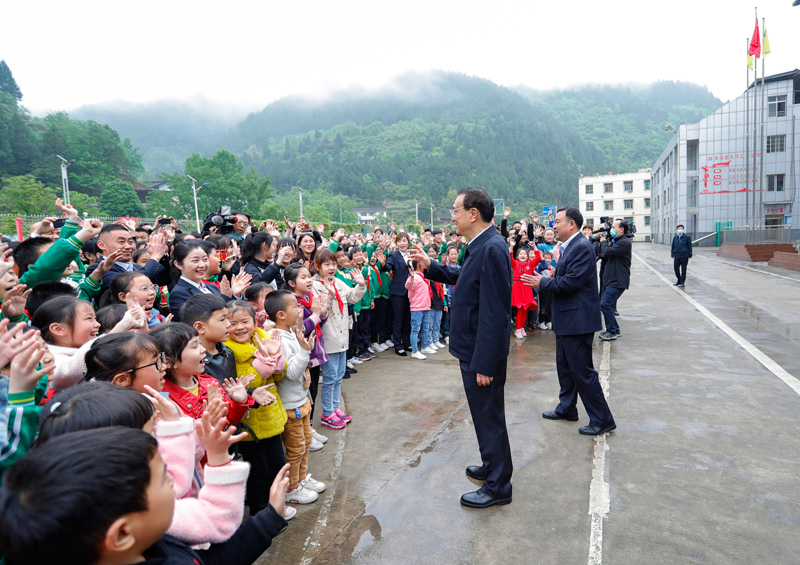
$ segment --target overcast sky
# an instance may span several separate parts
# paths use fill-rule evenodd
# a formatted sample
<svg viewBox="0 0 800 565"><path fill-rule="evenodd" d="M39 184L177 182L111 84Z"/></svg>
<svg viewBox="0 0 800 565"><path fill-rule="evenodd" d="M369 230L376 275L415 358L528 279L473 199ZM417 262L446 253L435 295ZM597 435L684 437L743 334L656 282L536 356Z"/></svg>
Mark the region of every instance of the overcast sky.
<svg viewBox="0 0 800 565"><path fill-rule="evenodd" d="M235 0L227 2L169 0L45 2L36 0L6 0L2 7L3 30L0 36L0 59L5 59L24 95L23 104L37 115L87 104L115 101L146 102L165 98L189 101L201 96L224 107L253 111L287 94L322 94L338 87L375 87L408 70L439 69L483 77L505 86L522 84L540 89L563 88L586 83L652 82L658 80L681 80L705 85L723 101L739 96L746 86L746 41L754 30L754 4L740 0L615 0L563 0L546 3L533 0L435 1L326 0L316 1ZM768 75L800 68L800 7L791 8L792 0L770 0L759 7L759 19L765 16L772 52L766 59Z"/></svg>

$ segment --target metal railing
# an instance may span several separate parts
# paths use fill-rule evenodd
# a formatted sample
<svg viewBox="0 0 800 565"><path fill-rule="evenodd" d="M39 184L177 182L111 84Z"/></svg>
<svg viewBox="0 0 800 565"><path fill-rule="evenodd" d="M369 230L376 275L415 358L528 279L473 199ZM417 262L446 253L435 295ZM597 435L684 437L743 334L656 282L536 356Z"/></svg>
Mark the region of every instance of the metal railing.
<svg viewBox="0 0 800 565"><path fill-rule="evenodd" d="M747 244L774 243L791 243L791 226L767 226L756 228L730 228L722 230L722 243Z"/></svg>
<svg viewBox="0 0 800 565"><path fill-rule="evenodd" d="M9 237L15 238L16 230L16 226L15 221L17 217L22 219L24 237L28 237L32 225L48 217L61 217L61 214L48 216L44 215L20 215L2 214L0 217L0 233ZM195 231L196 227L195 219L177 219L178 227L183 231ZM137 225L149 224L153 226L157 218L137 218ZM92 216L106 223L115 223L119 218L115 217Z"/></svg>

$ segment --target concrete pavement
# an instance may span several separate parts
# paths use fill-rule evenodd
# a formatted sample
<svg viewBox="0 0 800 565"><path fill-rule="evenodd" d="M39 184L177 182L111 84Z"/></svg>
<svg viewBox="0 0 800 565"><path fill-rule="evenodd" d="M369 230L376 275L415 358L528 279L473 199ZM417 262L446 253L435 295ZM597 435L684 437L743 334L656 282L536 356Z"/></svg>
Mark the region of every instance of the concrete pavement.
<svg viewBox="0 0 800 565"><path fill-rule="evenodd" d="M519 342L512 338L506 404L514 463L514 503L485 511L461 508L458 497L478 484L464 475L464 467L480 462L456 360L444 350L422 362L385 352L366 364L342 387L346 406L356 420L343 431L322 430L330 439L324 450L310 455L310 472L330 486L315 504L298 507L298 515L260 562L312 563L789 563L797 561L800 472L796 454L800 453L800 395L754 357L770 358L788 379L800 378L800 274L716 258L709 250L698 250L690 263L686 291L674 289L668 247L636 243L631 289L619 300L621 339L595 348L595 366L606 370L609 401L619 429L601 440L579 436L577 428L589 422L579 403L579 423L542 421L540 412L554 408L558 395L553 332L544 331Z"/></svg>

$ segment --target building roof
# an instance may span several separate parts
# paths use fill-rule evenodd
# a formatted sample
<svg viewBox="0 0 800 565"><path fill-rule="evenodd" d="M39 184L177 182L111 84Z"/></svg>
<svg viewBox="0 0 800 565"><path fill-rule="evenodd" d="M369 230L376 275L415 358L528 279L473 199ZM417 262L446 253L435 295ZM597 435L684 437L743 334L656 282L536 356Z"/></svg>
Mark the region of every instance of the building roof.
<svg viewBox="0 0 800 565"><path fill-rule="evenodd" d="M794 69L794 70L765 77L763 80L766 83L785 81L791 80L800 81L800 69ZM755 83L751 83L748 89L753 87ZM762 81L759 79L759 83Z"/></svg>

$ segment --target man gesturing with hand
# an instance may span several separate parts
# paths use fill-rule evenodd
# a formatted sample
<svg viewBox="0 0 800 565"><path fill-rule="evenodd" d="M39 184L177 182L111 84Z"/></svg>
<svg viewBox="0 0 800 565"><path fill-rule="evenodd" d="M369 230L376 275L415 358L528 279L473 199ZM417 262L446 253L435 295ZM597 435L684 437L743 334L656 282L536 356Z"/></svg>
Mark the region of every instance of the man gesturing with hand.
<svg viewBox="0 0 800 565"><path fill-rule="evenodd" d="M466 474L474 479L485 482L479 490L465 494L460 498L463 505L475 508L483 508L510 503L512 498L511 476L513 469L504 408L504 393L511 321L510 306L511 302L512 272L507 244L492 223L495 212L494 202L485 191L479 188L466 188L459 191L452 210L452 220L459 235L469 238L461 270L432 261L420 246L411 251L411 257L425 267L425 278L455 286L451 308L450 353L459 360L463 382L474 424L483 464L467 467Z"/></svg>

